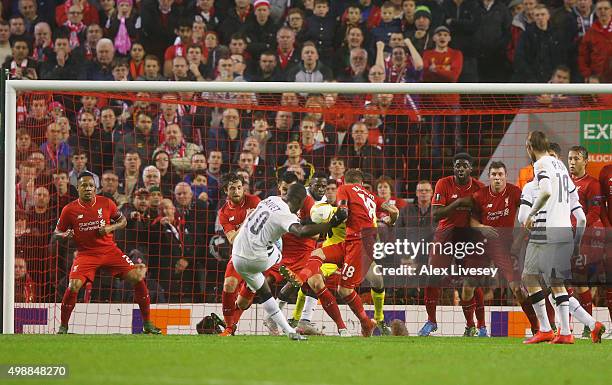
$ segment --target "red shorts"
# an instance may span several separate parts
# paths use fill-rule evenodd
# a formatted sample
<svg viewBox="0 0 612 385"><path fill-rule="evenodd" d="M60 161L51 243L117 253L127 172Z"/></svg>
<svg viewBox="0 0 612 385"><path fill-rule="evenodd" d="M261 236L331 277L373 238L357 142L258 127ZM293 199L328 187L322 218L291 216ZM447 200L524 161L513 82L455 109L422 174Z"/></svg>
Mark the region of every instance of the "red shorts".
<svg viewBox="0 0 612 385"><path fill-rule="evenodd" d="M284 277L280 274L279 269L281 265L284 265L290 270L297 273L307 266L306 264L310 256L312 251L310 250L305 253L299 258L293 258L290 260L281 260L281 262L272 266L271 268L264 272L264 276L268 277L272 277L277 284L284 281Z"/></svg>
<svg viewBox="0 0 612 385"><path fill-rule="evenodd" d="M98 268L108 268L113 276L118 275L123 275L136 268L135 264L131 260L125 253L118 248L103 251L97 256L83 254L79 252L73 262L68 279L79 279L84 283L87 281L93 282L96 272Z"/></svg>
<svg viewBox="0 0 612 385"><path fill-rule="evenodd" d="M340 271L336 271L325 279L325 285L328 289L333 291L334 293L337 291L340 284L342 275Z"/></svg>
<svg viewBox="0 0 612 385"><path fill-rule="evenodd" d="M238 280L239 282L243 280L239 273L238 274L234 267L233 260L232 261L231 257L226 267L224 278L227 278L232 277Z"/></svg>
<svg viewBox="0 0 612 385"><path fill-rule="evenodd" d="M342 277L340 286L353 289L359 286L363 281L372 261L373 242L367 241L371 238L367 240L363 239L346 240L340 243L328 246L322 248L325 258L325 263L333 263L341 267Z"/></svg>

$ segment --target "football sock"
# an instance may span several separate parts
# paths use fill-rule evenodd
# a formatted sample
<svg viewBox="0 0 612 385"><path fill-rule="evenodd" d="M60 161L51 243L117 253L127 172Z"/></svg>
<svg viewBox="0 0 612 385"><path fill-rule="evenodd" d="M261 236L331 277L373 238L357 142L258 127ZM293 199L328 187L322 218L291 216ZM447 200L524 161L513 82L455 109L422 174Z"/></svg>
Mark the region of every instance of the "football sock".
<svg viewBox="0 0 612 385"><path fill-rule="evenodd" d="M234 315L237 308L236 304L237 294L237 289L233 293L229 293L225 291L222 292L222 310L225 323L227 327L232 327L234 324Z"/></svg>
<svg viewBox="0 0 612 385"><path fill-rule="evenodd" d="M317 298L310 296L305 296L304 304L301 319L305 321L311 321L314 310L317 304ZM337 307L337 302L334 297L332 293L328 291L333 299L336 307Z"/></svg>
<svg viewBox="0 0 612 385"><path fill-rule="evenodd" d="M303 309L305 305L305 299L306 297L301 289L298 292L296 302L294 309L292 318L295 320L300 320L303 314Z"/></svg>
<svg viewBox="0 0 612 385"><path fill-rule="evenodd" d="M68 286L63 296L61 308L61 325L67 327L72 312L75 306L78 292L72 292Z"/></svg>
<svg viewBox="0 0 612 385"><path fill-rule="evenodd" d="M477 321L477 328L486 327L485 315L484 300L484 293L482 288L476 288L474 291L475 310L475 314Z"/></svg>
<svg viewBox="0 0 612 385"><path fill-rule="evenodd" d="M536 315L538 319L540 326L539 330L542 332L548 332L552 330L546 310L545 298L544 291L540 290L529 297Z"/></svg>
<svg viewBox="0 0 612 385"><path fill-rule="evenodd" d="M285 317L282 313L276 301L273 297L269 297L266 301L262 303L263 307L266 312L276 323L283 331L286 334L294 333L296 332L288 323Z"/></svg>
<svg viewBox="0 0 612 385"><path fill-rule="evenodd" d="M582 307L580 302L574 297L569 297L569 311L579 322L593 330L595 326L596 320Z"/></svg>
<svg viewBox="0 0 612 385"><path fill-rule="evenodd" d="M349 295L343 298L346 303L350 307L353 312L359 319L362 324L369 322L369 318L365 312L361 299L354 289Z"/></svg>
<svg viewBox="0 0 612 385"><path fill-rule="evenodd" d="M556 313L555 309L552 304L555 301L552 299L552 295L548 295L550 296L546 296L545 301L546 312L548 317L549 323L551 325L556 325L555 318Z"/></svg>
<svg viewBox="0 0 612 385"><path fill-rule="evenodd" d="M534 330L539 330L539 323L533 307L531 304L528 299L525 299L519 302L523 311L527 317L529 321L531 329Z"/></svg>
<svg viewBox="0 0 612 385"><path fill-rule="evenodd" d="M473 298L469 300L461 300L460 303L462 307L464 316L466 320L466 326L469 327L473 327L475 326L474 319L474 315L476 304L474 298Z"/></svg>
<svg viewBox="0 0 612 385"><path fill-rule="evenodd" d="M591 290L589 289L582 293L578 293L579 301L582 308L587 312L592 315L592 304L593 306Z"/></svg>
<svg viewBox="0 0 612 385"><path fill-rule="evenodd" d="M379 322L384 321L384 312L383 312L385 296L385 288L380 289L376 289L372 288L371 290L371 294L374 306L374 317L375 321Z"/></svg>
<svg viewBox="0 0 612 385"><path fill-rule="evenodd" d="M149 292L144 279L135 284L134 289L134 300L138 305L140 309L143 321L150 321L150 297Z"/></svg>
<svg viewBox="0 0 612 385"><path fill-rule="evenodd" d="M569 316L569 297L567 294L555 295L555 301L561 325L560 334L563 335L567 335L571 334Z"/></svg>
<svg viewBox="0 0 612 385"><path fill-rule="evenodd" d="M316 294L321 302L322 306L325 311L332 319L336 324L338 329L345 329L346 326L343 320L336 300L333 294L326 288L324 288ZM310 296L306 298L311 298ZM305 319L303 314L303 319ZM316 305L316 299L315 302Z"/></svg>
<svg viewBox="0 0 612 385"><path fill-rule="evenodd" d="M279 306L279 309L283 309L287 303L286 301L279 299L277 299L277 302Z"/></svg>
<svg viewBox="0 0 612 385"><path fill-rule="evenodd" d="M432 287L426 287L424 291L424 300L429 322L436 323L436 309L440 294L440 289Z"/></svg>

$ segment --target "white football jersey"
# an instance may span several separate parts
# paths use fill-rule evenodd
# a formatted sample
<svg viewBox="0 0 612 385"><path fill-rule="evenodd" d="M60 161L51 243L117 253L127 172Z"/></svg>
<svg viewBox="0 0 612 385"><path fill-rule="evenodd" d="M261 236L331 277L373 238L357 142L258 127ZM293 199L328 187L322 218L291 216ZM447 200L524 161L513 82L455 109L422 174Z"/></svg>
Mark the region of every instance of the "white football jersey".
<svg viewBox="0 0 612 385"><path fill-rule="evenodd" d="M544 156L534 163L535 178L524 187L522 201L527 201L533 205L539 194L539 182L544 179L549 178L551 186L551 196L534 218L535 223L530 236L530 241L538 243L570 242L573 236L570 215L577 204L579 207L576 188L563 162L551 156Z"/></svg>
<svg viewBox="0 0 612 385"><path fill-rule="evenodd" d="M274 248L274 243L278 241L289 229L291 225L300 222L296 214L291 212L287 203L278 196L272 196L259 203L254 212L249 215L243 225L241 226L233 244L232 254L246 259L255 260L266 260L271 256Z"/></svg>

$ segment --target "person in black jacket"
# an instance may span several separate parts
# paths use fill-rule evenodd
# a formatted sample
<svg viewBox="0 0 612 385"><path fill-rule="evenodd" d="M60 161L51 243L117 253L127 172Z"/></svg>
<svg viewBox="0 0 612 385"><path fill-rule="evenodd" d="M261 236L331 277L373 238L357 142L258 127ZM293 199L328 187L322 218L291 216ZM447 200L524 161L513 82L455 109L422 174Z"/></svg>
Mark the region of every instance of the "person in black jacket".
<svg viewBox="0 0 612 385"><path fill-rule="evenodd" d="M229 10L225 15L224 19L219 26L217 30L220 42L225 45L229 45L231 37L234 33L238 32L245 26L247 21L253 19L252 11L253 11L249 0L235 0L235 7L229 9Z"/></svg>
<svg viewBox="0 0 612 385"><path fill-rule="evenodd" d="M262 52L269 50L275 51L276 47L276 34L279 27L270 17L270 4L268 0L256 0L254 3L254 17L248 20L242 28L242 32L246 37L249 52L253 60L257 60Z"/></svg>
<svg viewBox="0 0 612 385"><path fill-rule="evenodd" d="M534 8L533 15L535 23L527 27L524 33L521 35L514 59L514 71L513 81L536 83L534 82L544 83L549 81L556 67L560 65L567 65L567 48L563 43L563 38L558 32L549 25L549 12L546 6L539 4Z"/></svg>
<svg viewBox="0 0 612 385"><path fill-rule="evenodd" d="M75 52L70 48L68 36L59 34L55 37L54 41L53 52L49 52L47 62L43 63L41 67L41 79L58 80L76 80L82 78L83 62L83 58L76 52Z"/></svg>
<svg viewBox="0 0 612 385"><path fill-rule="evenodd" d="M180 8L174 2L174 0L143 0L140 8L142 25L141 34L141 40L147 53L155 55L159 58L163 57L164 50L173 43L175 36L174 32L177 27L177 23L180 18Z"/></svg>
<svg viewBox="0 0 612 385"><path fill-rule="evenodd" d="M478 4L481 14L480 23L477 34L479 43L478 66L478 77L480 82L508 82L510 68L506 57L506 49L511 37L511 29L512 17L508 8L504 3L499 0L480 0Z"/></svg>
<svg viewBox="0 0 612 385"><path fill-rule="evenodd" d="M480 14L476 0L444 0L442 7L443 8L445 24L449 27L451 33L452 39L449 47L460 50L463 54L463 69L459 81L468 83L473 82L478 82L477 56L478 52L477 41L477 33L480 23Z"/></svg>

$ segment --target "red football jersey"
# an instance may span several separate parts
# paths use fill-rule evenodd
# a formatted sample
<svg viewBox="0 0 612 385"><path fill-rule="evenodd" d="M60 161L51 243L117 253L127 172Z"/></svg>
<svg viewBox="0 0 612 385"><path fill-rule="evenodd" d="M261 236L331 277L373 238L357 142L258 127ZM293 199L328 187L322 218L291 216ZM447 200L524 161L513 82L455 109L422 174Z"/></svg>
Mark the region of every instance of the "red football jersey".
<svg viewBox="0 0 612 385"><path fill-rule="evenodd" d="M601 169L599 177L600 184L600 188L602 193L604 206L602 209L601 217L606 226L612 226L612 164L608 164L608 165Z"/></svg>
<svg viewBox="0 0 612 385"><path fill-rule="evenodd" d="M587 218L587 227L593 226L596 222L600 220L601 213L602 197L600 185L597 179L587 174L579 178L572 176L572 180L577 188L579 197L579 201ZM575 219L572 215L572 223L575 224Z"/></svg>
<svg viewBox="0 0 612 385"><path fill-rule="evenodd" d="M83 203L78 199L70 203L63 208L58 222L56 227L59 231L64 232L70 229L74 230L74 240L77 246L78 252L86 254L99 255L105 254L105 250L117 248L112 233L108 234L104 236L100 236L98 232L101 227L111 223L120 219L122 215L115 204L112 200L103 196L96 195L91 203L87 204Z"/></svg>
<svg viewBox="0 0 612 385"><path fill-rule="evenodd" d="M337 202L346 202L341 207L347 207L349 212L348 218L346 222L346 239L348 240L361 238L361 230L376 227L376 215L377 207L385 201L374 195L364 187L358 184L344 184L338 188L337 195Z"/></svg>
<svg viewBox="0 0 612 385"><path fill-rule="evenodd" d="M316 240L312 238L304 238L298 237L290 233L285 233L282 238L282 246L283 264L287 265L291 265L302 258L308 258L316 245ZM316 202L311 196L307 196L304 202L303 206L297 214L300 220L310 218L310 211Z"/></svg>
<svg viewBox="0 0 612 385"><path fill-rule="evenodd" d="M467 186L460 186L455 183L455 177L451 175L438 180L435 186L434 194L432 200L432 206L447 206L457 199L470 196L485 185L472 176ZM469 227L470 212L469 209L459 208L452 213L446 218L440 220L437 227L437 231L440 231L455 227Z"/></svg>
<svg viewBox="0 0 612 385"><path fill-rule="evenodd" d="M494 227L513 229L518 209L520 205L521 190L515 185L508 183L503 191L499 193L495 193L490 186L486 186L478 190L472 195L475 202L472 212L472 216L480 221L482 224Z"/></svg>
<svg viewBox="0 0 612 385"><path fill-rule="evenodd" d="M248 209L255 209L260 201L260 198L254 195L246 194L243 201L240 205L235 205L229 200L227 200L218 213L220 223L223 229L226 234L233 230L238 230L239 226L244 222Z"/></svg>

